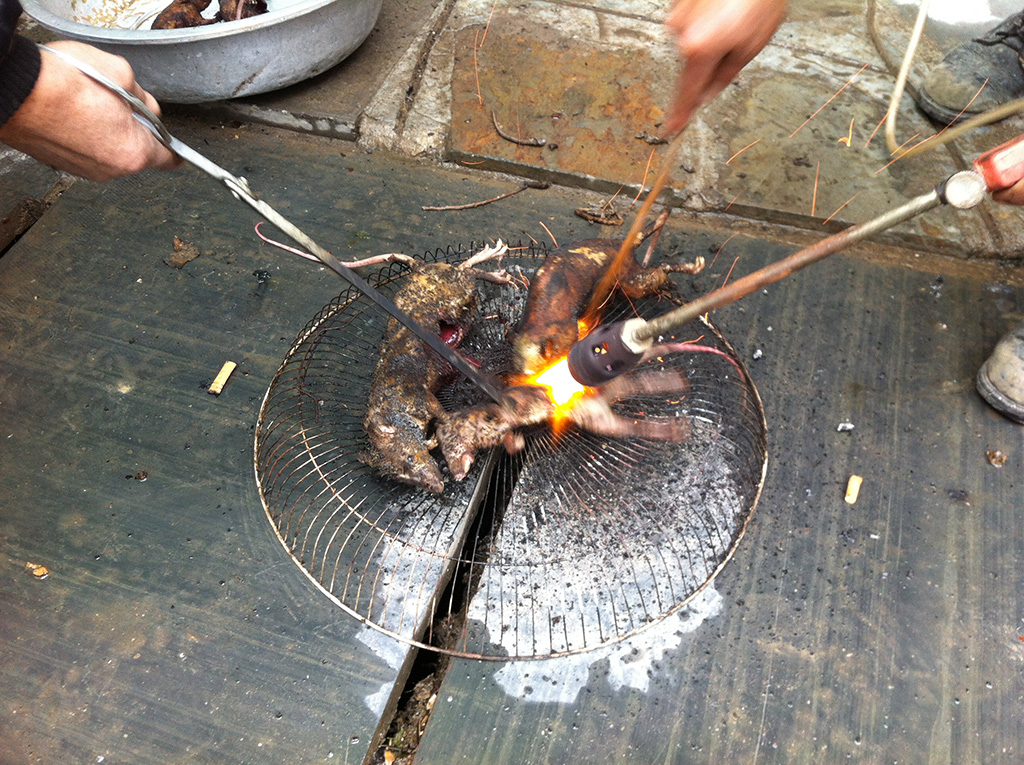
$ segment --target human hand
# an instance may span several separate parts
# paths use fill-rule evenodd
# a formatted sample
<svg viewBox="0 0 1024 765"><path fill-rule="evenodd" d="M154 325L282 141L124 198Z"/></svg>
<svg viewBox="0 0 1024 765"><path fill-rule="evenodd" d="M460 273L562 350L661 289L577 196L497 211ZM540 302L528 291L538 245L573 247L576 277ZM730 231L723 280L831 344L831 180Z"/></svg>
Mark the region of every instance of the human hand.
<svg viewBox="0 0 1024 765"><path fill-rule="evenodd" d="M767 43L783 18L787 0L676 0L665 23L673 33L684 66L678 78L674 103L664 126L669 133L676 133L684 128L697 108L714 98L733 80L738 73Z"/></svg>
<svg viewBox="0 0 1024 765"><path fill-rule="evenodd" d="M31 93L11 118L0 129L0 141L51 166L91 180L105 181L149 168L171 169L181 164L181 159L167 149L134 117L130 106L119 96L43 49L39 77ZM127 61L88 45L70 41L61 41L47 44L92 66L138 97L156 114L160 113L156 100L139 86Z"/></svg>
<svg viewBox="0 0 1024 765"><path fill-rule="evenodd" d="M1024 179L1009 188L998 191L992 194L992 199L1003 204L1014 205L1024 205Z"/></svg>

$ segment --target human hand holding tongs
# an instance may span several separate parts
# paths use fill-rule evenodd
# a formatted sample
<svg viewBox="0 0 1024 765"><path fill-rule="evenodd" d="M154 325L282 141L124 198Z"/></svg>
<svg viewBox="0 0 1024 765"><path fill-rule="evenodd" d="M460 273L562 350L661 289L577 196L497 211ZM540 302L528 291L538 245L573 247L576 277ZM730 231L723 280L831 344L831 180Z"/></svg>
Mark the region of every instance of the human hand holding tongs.
<svg viewBox="0 0 1024 765"><path fill-rule="evenodd" d="M222 168L170 134L158 116L139 98L125 89L94 67L61 50L44 45L40 47L107 88L125 100L131 108L137 121L149 130L160 143L189 163L206 173L225 186L235 198L247 204L323 261L334 257L254 194L245 178L236 176Z"/></svg>
<svg viewBox="0 0 1024 765"><path fill-rule="evenodd" d="M170 134L158 116L139 99L92 66L60 50L41 45L39 46L123 98L130 106L136 119L151 132L161 144L226 187L233 196L246 204L314 255L324 264L358 289L385 311L404 325L446 361L468 378L494 401L501 401L501 393L491 381L468 363L434 333L422 326L327 250L318 244L254 193L246 179L232 174Z"/></svg>

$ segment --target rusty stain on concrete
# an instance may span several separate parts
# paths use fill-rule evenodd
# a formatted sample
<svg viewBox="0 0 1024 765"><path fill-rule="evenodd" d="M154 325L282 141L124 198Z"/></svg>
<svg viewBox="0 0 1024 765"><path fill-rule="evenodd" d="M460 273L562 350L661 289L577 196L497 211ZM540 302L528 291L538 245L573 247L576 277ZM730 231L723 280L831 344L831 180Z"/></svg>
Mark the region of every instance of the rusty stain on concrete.
<svg viewBox="0 0 1024 765"><path fill-rule="evenodd" d="M486 161L511 162L557 173L581 174L632 184L640 184L653 147L637 134L656 134L664 115L665 95L653 89L660 80L651 56L641 49L585 47L550 30L532 30L529 35L503 28L502 19L493 19L483 46L478 46L485 27L467 27L458 33L457 55L452 82L452 110L451 153L457 157L471 156ZM492 122L492 110L504 133L520 138L545 139L544 147L522 146L500 137Z"/></svg>

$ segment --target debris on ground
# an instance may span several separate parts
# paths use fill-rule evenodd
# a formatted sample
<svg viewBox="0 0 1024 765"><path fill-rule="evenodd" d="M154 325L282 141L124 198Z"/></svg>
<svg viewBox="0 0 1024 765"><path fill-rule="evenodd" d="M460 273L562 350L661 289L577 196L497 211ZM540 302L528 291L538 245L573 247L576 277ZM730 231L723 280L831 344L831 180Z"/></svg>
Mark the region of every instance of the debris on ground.
<svg viewBox="0 0 1024 765"><path fill-rule="evenodd" d="M180 269L186 264L197 258L201 254L198 248L193 244L175 236L173 242L173 246L174 252L170 257L164 260L165 265L173 268Z"/></svg>

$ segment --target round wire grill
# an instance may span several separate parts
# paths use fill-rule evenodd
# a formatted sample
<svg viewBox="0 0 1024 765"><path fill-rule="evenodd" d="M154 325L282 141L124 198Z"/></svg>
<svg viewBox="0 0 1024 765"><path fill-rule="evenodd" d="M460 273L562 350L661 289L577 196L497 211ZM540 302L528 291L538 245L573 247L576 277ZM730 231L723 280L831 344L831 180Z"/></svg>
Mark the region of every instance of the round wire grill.
<svg viewBox="0 0 1024 765"><path fill-rule="evenodd" d="M681 443L596 435L568 424L538 426L527 431L525 448L513 456L498 450L481 457L464 481L454 481L441 462L446 490L436 495L382 478L357 458L368 443L362 425L369 388L387 321L363 295L350 288L322 309L301 332L280 367L264 399L256 429L255 468L260 495L270 522L291 557L322 592L355 617L405 642L459 656L500 660L542 658L585 651L623 639L681 608L711 580L732 555L757 502L766 469L766 426L759 396L731 347L708 321L693 322L662 340L688 343L685 350L647 361L635 374L682 369L690 388L667 394L631 396L612 407L627 419L682 417L690 423L690 436ZM494 373L508 371L511 336L527 299L523 290L478 281L480 306L460 351ZM605 321L635 315L651 318L668 310L678 298L662 296L610 304ZM437 393L449 411L484 400L468 381L456 381ZM505 267L530 275L546 252L529 247L504 261ZM410 269L392 264L368 281L393 295ZM424 262L461 262L475 250L453 248L424 255Z"/></svg>

